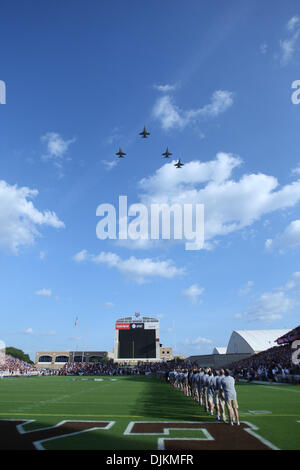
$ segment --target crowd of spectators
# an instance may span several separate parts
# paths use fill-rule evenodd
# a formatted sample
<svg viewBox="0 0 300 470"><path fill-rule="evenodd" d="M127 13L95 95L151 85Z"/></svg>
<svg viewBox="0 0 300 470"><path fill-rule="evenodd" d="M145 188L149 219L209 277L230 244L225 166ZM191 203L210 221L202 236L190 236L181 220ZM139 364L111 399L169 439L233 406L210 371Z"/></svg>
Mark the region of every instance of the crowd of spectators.
<svg viewBox="0 0 300 470"><path fill-rule="evenodd" d="M104 362L97 362L93 363L81 362L75 362L67 363L58 371L58 375L108 375L112 376L117 375L144 375L155 374L160 371L166 372L172 370L177 367L177 363L173 361L163 362L140 362L133 366L125 363L120 366L111 360ZM193 365L185 363L185 367L192 366Z"/></svg>
<svg viewBox="0 0 300 470"><path fill-rule="evenodd" d="M7 355L3 355L3 359L1 359L0 364L0 371L1 375L5 373L7 374L14 375L29 375L36 371L36 369L34 365L30 364L19 359L15 358L10 355L6 354Z"/></svg>
<svg viewBox="0 0 300 470"><path fill-rule="evenodd" d="M293 376L300 375L300 366L292 363L292 351L291 344L286 344L281 346L275 346L267 350L236 362L227 366L229 368L233 371L234 375L240 378L246 379L249 381L257 380L283 382L287 382L294 381Z"/></svg>
<svg viewBox="0 0 300 470"><path fill-rule="evenodd" d="M296 340L300 339L300 326L299 326L294 329L290 331L286 334L277 339L277 344L289 343Z"/></svg>
<svg viewBox="0 0 300 470"><path fill-rule="evenodd" d="M156 374L160 376L176 369L179 367L189 370L196 368L198 364L187 361L181 361L179 366L178 361L158 362L140 362L134 366L126 363L121 365L110 360L99 362L76 362L66 363L59 371L38 371L34 365L13 357L10 355L5 355L4 360L0 361L0 375L6 374L13 375L84 375L107 375L111 376L122 375L143 375ZM298 382L296 376L300 376L300 365L293 364L292 359L292 347L290 343L279 346L275 346L267 350L226 366L230 369L235 377L251 381L255 380L285 382Z"/></svg>

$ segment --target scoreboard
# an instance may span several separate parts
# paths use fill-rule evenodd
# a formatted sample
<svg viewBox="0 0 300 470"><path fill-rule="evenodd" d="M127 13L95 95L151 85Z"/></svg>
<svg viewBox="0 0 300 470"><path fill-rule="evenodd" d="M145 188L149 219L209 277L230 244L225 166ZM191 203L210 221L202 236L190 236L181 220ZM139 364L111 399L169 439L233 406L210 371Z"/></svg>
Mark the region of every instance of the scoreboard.
<svg viewBox="0 0 300 470"><path fill-rule="evenodd" d="M136 320L131 317L117 320L115 326L115 336L114 359L124 361L154 361L160 359L159 336L159 320L149 317L143 317L142 320Z"/></svg>

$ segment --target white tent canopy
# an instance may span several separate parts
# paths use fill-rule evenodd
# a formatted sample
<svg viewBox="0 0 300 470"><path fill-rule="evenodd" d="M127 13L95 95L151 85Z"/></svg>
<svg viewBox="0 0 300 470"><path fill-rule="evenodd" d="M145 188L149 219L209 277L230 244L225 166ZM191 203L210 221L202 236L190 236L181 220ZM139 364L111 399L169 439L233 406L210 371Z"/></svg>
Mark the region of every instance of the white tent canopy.
<svg viewBox="0 0 300 470"><path fill-rule="evenodd" d="M215 347L213 351L213 354L226 354L226 349L228 348L224 347Z"/></svg>
<svg viewBox="0 0 300 470"><path fill-rule="evenodd" d="M276 345L275 340L289 331L285 329L276 329L272 330L245 330L233 331L228 344L226 354L243 353L249 353L254 354L254 353L266 350Z"/></svg>

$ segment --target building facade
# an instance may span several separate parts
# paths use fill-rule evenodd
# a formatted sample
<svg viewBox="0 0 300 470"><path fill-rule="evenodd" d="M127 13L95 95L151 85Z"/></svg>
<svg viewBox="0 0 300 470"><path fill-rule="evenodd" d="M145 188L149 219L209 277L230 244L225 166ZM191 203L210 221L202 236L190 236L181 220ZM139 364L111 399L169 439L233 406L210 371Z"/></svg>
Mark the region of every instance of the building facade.
<svg viewBox="0 0 300 470"><path fill-rule="evenodd" d="M61 369L66 363L71 362L99 362L105 358L109 359L112 355L106 351L37 351L35 359L35 366L40 370L42 369L57 370Z"/></svg>

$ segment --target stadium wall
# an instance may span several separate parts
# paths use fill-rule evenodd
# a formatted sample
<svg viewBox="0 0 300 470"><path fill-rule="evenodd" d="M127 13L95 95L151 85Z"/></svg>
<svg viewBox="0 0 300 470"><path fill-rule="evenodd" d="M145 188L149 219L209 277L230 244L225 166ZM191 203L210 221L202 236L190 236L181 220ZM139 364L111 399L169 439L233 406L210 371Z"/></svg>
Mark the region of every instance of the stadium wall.
<svg viewBox="0 0 300 470"><path fill-rule="evenodd" d="M104 351L40 351L36 352L35 365L38 370L45 369L54 370L58 370L62 368L66 363L75 361L76 362L93 362L111 356L111 353Z"/></svg>

